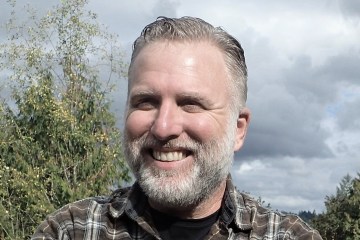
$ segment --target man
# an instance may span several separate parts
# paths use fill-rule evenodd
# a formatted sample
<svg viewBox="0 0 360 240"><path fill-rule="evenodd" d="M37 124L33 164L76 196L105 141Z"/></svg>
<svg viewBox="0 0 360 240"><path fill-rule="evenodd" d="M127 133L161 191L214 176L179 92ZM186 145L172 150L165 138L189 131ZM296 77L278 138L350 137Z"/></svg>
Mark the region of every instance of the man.
<svg viewBox="0 0 360 240"><path fill-rule="evenodd" d="M161 18L145 27L140 36L135 42L128 75L129 81L124 137L124 145L125 157L136 178L135 184L130 188L118 190L108 197L91 198L67 205L49 216L38 228L32 239L241 239L321 239L317 231L312 229L296 216L285 216L259 206L257 202L246 195L238 192L234 187L229 173L234 153L242 147L250 119L250 111L245 107L247 89L246 85L247 73L243 51L237 40L221 29L214 27L200 19L185 17L179 19Z"/></svg>

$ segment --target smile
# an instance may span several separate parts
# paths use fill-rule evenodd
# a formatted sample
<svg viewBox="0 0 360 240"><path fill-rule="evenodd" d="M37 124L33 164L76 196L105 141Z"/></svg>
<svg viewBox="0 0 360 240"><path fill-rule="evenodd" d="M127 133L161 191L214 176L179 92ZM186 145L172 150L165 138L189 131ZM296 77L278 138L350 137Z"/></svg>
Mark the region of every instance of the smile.
<svg viewBox="0 0 360 240"><path fill-rule="evenodd" d="M153 150L152 155L154 159L161 161L178 161L183 159L187 157L187 155L186 151L168 151L164 152L164 151Z"/></svg>

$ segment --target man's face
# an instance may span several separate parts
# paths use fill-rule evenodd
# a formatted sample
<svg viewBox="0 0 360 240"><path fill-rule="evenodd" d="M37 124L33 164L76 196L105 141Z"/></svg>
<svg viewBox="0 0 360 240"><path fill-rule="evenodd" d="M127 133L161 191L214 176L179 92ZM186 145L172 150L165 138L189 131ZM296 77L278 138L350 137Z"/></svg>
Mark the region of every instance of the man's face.
<svg viewBox="0 0 360 240"><path fill-rule="evenodd" d="M141 186L150 199L166 206L192 206L205 198L215 190L225 179L229 171L234 151L241 147L248 120L238 120L238 113L230 113L231 100L228 84L228 76L223 56L218 48L206 42L190 43L182 43L156 42L147 46L139 52L134 61L129 76L128 108L125 122L124 141L125 154L128 162Z"/></svg>

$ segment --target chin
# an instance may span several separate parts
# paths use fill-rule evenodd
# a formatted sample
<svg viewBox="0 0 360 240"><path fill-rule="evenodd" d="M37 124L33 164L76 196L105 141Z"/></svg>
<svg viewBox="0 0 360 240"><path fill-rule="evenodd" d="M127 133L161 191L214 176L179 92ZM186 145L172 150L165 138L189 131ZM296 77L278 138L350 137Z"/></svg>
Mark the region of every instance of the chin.
<svg viewBox="0 0 360 240"><path fill-rule="evenodd" d="M199 176L200 170L198 167L194 167L191 171L163 171L156 169L152 169L148 168L142 169L138 179L139 184L147 196L153 201L164 206L169 207L177 207L181 206L185 207L195 205L202 199L204 194L202 190L203 190L202 184Z"/></svg>

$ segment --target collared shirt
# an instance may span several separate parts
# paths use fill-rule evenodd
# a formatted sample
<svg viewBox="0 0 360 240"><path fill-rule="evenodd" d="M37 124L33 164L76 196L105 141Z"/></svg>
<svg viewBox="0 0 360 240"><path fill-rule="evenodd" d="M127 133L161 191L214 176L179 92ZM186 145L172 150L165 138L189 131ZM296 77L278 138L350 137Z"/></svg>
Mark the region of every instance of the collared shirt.
<svg viewBox="0 0 360 240"><path fill-rule="evenodd" d="M161 238L154 226L150 212L150 207L146 197L136 182L132 187L118 190L108 197L98 197L85 199L65 206L47 217L47 218L38 228L32 238L33 240L46 239L76 240L121 239L134 239L145 240L156 239L160 240ZM238 192L233 185L230 176L227 180L227 186L218 220L212 227L206 239L218 240L223 239L236 240L248 239L305 240L317 240L322 239L317 231L311 228L303 221L298 217L294 215L286 215L261 207L256 201L245 194Z"/></svg>

